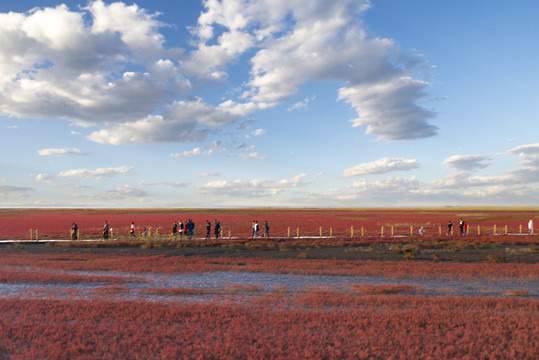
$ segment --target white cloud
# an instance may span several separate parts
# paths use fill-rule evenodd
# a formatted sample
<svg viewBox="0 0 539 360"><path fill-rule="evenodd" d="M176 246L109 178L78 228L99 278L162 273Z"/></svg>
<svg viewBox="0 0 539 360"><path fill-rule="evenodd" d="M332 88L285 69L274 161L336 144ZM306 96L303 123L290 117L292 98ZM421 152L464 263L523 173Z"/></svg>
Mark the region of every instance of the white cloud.
<svg viewBox="0 0 539 360"><path fill-rule="evenodd" d="M522 145L509 150L507 153L510 154L528 155L539 154L539 143L535 143L537 144L532 144Z"/></svg>
<svg viewBox="0 0 539 360"><path fill-rule="evenodd" d="M277 181L273 180L260 179L250 180L235 180L229 181L225 180L213 181L203 185L197 186L197 191L206 195L219 196L225 195L239 197L260 197L276 195L307 184L304 180L307 174L301 174L294 177Z"/></svg>
<svg viewBox="0 0 539 360"><path fill-rule="evenodd" d="M41 156L53 156L68 155L73 154L77 155L81 155L85 154L84 152L79 149L75 148L48 148L44 149L38 150L38 154Z"/></svg>
<svg viewBox="0 0 539 360"><path fill-rule="evenodd" d="M202 178L206 178L215 177L219 176L219 174L215 172L204 172L196 174L197 177Z"/></svg>
<svg viewBox="0 0 539 360"><path fill-rule="evenodd" d="M147 192L142 189L129 185L123 185L116 187L116 189L105 193L99 194L95 197L96 199L111 200L119 200L133 198L140 200L142 200L149 195Z"/></svg>
<svg viewBox="0 0 539 360"><path fill-rule="evenodd" d="M326 174L324 173L326 172L322 171L318 173L314 175L313 174L313 179L316 178L318 178Z"/></svg>
<svg viewBox="0 0 539 360"><path fill-rule="evenodd" d="M484 168L490 165L485 163L482 161L489 159L489 155L454 155L444 160L442 164L455 169L458 170L470 171Z"/></svg>
<svg viewBox="0 0 539 360"><path fill-rule="evenodd" d="M131 175L132 173L133 167L123 166L113 168L99 168L94 170L82 169L76 169L59 172L58 176L67 177L71 177L90 178L99 180L104 177L109 177Z"/></svg>
<svg viewBox="0 0 539 360"><path fill-rule="evenodd" d="M305 98L303 101L297 102L288 108L287 109L288 112L295 110L302 109L306 109L311 101L314 101L316 97L314 96L313 96L309 98Z"/></svg>
<svg viewBox="0 0 539 360"><path fill-rule="evenodd" d="M54 181L54 177L48 174L38 174L35 179L36 182L43 182L50 183Z"/></svg>
<svg viewBox="0 0 539 360"><path fill-rule="evenodd" d="M373 174L380 174L395 171L406 171L414 169L419 167L418 161L414 159L398 158L383 158L372 162L360 164L350 168L344 170L343 177L350 177Z"/></svg>
<svg viewBox="0 0 539 360"><path fill-rule="evenodd" d="M255 136L260 136L265 134L268 132L264 129L257 129L252 132L252 134Z"/></svg>
<svg viewBox="0 0 539 360"><path fill-rule="evenodd" d="M66 119L75 125L100 127L88 136L91 141L114 145L136 143L204 141L210 130L240 122L253 113L290 100L306 83L321 82L341 83L342 87L336 97L349 103L358 113L358 119L352 121L354 126L366 126L366 133L377 135L379 140L415 139L434 135L437 128L427 122L434 114L418 105L429 84L413 77L414 70L425 61L419 56L404 56L393 41L368 35L360 19L370 4L368 0L312 0L307 7L304 1L242 0L204 1L205 8L192 30L192 49L167 48L161 29L168 25L158 21L159 14L125 3L96 0L83 7L71 10L66 6L38 8L26 13L0 13L0 113L17 117ZM228 80L228 66L246 63L237 99L226 99L220 104L211 104L197 97L197 84ZM305 107L311 99L305 99L288 109Z"/></svg>
<svg viewBox="0 0 539 360"><path fill-rule="evenodd" d="M167 186L176 188L180 188L185 187L189 185L189 183L183 182L164 181L154 182L142 181L138 183L141 186Z"/></svg>
<svg viewBox="0 0 539 360"><path fill-rule="evenodd" d="M212 154L213 150L207 150L203 151L199 148L198 147L191 150L187 150L180 154L181 153L171 153L170 156L173 157L184 157L203 156L208 156Z"/></svg>
<svg viewBox="0 0 539 360"><path fill-rule="evenodd" d="M267 155L262 155L257 152L251 152L253 153L245 154L239 154L236 156L242 159L261 160L266 159L267 157Z"/></svg>

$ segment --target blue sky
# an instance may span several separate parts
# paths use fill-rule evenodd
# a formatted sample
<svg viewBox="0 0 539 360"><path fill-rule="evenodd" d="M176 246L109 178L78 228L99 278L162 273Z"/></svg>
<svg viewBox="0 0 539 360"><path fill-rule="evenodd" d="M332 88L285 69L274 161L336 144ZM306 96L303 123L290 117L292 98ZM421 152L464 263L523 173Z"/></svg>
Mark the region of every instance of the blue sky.
<svg viewBox="0 0 539 360"><path fill-rule="evenodd" d="M20 0L0 2L0 207L247 207L496 206L537 206L539 199L539 73L536 60L539 56L539 2L532 0L508 1L352 0L270 0L144 1L140 2Z"/></svg>

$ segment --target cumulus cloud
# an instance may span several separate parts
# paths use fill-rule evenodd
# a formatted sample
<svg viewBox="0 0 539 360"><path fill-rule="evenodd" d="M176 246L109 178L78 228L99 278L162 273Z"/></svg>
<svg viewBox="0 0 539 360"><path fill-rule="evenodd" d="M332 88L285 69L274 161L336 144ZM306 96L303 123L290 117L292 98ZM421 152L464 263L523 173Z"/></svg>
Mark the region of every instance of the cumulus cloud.
<svg viewBox="0 0 539 360"><path fill-rule="evenodd" d="M419 105L430 85L412 75L425 61L419 54L403 55L392 40L371 36L360 20L371 3L367 0L312 0L307 7L304 1L241 0L203 1L204 8L191 32L190 49L170 48L161 30L168 25L159 21L159 14L120 1L111 3L95 0L75 10L65 6L36 8L26 13L0 13L0 112L9 116L39 118L62 118L81 126L99 126L88 137L91 141L115 145L136 143L204 141L211 130L244 121L247 116L290 100L299 93L304 84L324 81L343 84L336 97L352 106L359 113L352 126L366 126L366 133L376 135L379 140L405 140L433 136L438 129L428 121L436 115ZM232 98L226 90L219 105L200 99L198 84L208 85L228 79L228 68L239 63L245 69L238 82L237 98ZM311 98L292 105L289 109L305 107Z"/></svg>
<svg viewBox="0 0 539 360"><path fill-rule="evenodd" d="M442 164L457 170L470 171L484 168L490 165L482 162L490 158L488 155L455 155L443 160Z"/></svg>
<svg viewBox="0 0 539 360"><path fill-rule="evenodd" d="M54 177L48 174L38 174L35 179L36 182L43 182L50 183L54 181Z"/></svg>
<svg viewBox="0 0 539 360"><path fill-rule="evenodd" d="M526 155L534 155L539 154L539 143L535 143L537 144L532 144L522 145L509 150L508 149L508 154L517 154L525 156Z"/></svg>
<svg viewBox="0 0 539 360"><path fill-rule="evenodd" d="M304 180L307 175L305 174L301 174L294 177L277 181L273 180L260 179L250 180L235 180L229 181L225 180L213 181L206 184L197 186L197 191L203 194L215 196L220 196L224 195L242 197L262 197L275 195L298 187L308 185Z"/></svg>
<svg viewBox="0 0 539 360"><path fill-rule="evenodd" d="M419 167L418 161L414 159L398 158L383 158L372 162L360 164L350 168L344 170L343 177L350 177L373 174L380 174L395 171L406 171L414 169Z"/></svg>
<svg viewBox="0 0 539 360"><path fill-rule="evenodd" d="M264 129L257 129L252 132L252 134L255 136L260 136L265 134L268 132Z"/></svg>
<svg viewBox="0 0 539 360"><path fill-rule="evenodd" d="M79 149L75 148L48 148L44 149L38 150L38 154L41 156L57 156L74 154L77 155L81 155L85 154L84 152Z"/></svg>
<svg viewBox="0 0 539 360"><path fill-rule="evenodd" d="M132 174L133 168L134 167L124 166L113 168L99 168L94 170L84 169L74 169L60 172L57 176L68 177L76 177L83 178L94 179L98 180L104 177L108 177L123 176Z"/></svg>

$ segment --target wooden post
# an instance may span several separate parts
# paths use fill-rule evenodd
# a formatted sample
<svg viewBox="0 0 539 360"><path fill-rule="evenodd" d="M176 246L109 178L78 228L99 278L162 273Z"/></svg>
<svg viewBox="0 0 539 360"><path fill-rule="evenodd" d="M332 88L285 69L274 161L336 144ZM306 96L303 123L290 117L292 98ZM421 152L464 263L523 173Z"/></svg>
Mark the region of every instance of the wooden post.
<svg viewBox="0 0 539 360"><path fill-rule="evenodd" d="M110 232L110 239L113 239L113 230L111 227Z"/></svg>
<svg viewBox="0 0 539 360"><path fill-rule="evenodd" d="M493 228L493 234L496 235L496 226L494 223Z"/></svg>
<svg viewBox="0 0 539 360"><path fill-rule="evenodd" d="M36 229L35 234L36 234L35 239L36 237L36 242L40 241L39 240L39 231L40 230Z"/></svg>
<svg viewBox="0 0 539 360"><path fill-rule="evenodd" d="M410 226L410 236L413 236L413 226Z"/></svg>
<svg viewBox="0 0 539 360"><path fill-rule="evenodd" d="M391 226L391 237L395 236L394 235L394 228L395 227Z"/></svg>
<svg viewBox="0 0 539 360"><path fill-rule="evenodd" d="M480 229L480 225L478 225L477 229L477 233L479 236L481 232Z"/></svg>
<svg viewBox="0 0 539 360"><path fill-rule="evenodd" d="M297 238L298 240L300 236L298 235L300 235L299 232L299 226L297 229Z"/></svg>
<svg viewBox="0 0 539 360"><path fill-rule="evenodd" d="M330 238L332 238L333 237L332 232L332 227L330 227Z"/></svg>
<svg viewBox="0 0 539 360"><path fill-rule="evenodd" d="M33 230L31 229L29 230L30 236L30 241L34 240L33 239Z"/></svg>
<svg viewBox="0 0 539 360"><path fill-rule="evenodd" d="M439 224L439 234L441 237L442 233L441 226Z"/></svg>
<svg viewBox="0 0 539 360"><path fill-rule="evenodd" d="M231 239L231 229L229 228L228 234L228 238ZM221 238L222 236L222 231L224 230L221 230Z"/></svg>
<svg viewBox="0 0 539 360"><path fill-rule="evenodd" d="M519 235L522 235L522 225L519 225Z"/></svg>
<svg viewBox="0 0 539 360"><path fill-rule="evenodd" d="M361 227L361 235L363 238L364 234L364 227Z"/></svg>
<svg viewBox="0 0 539 360"><path fill-rule="evenodd" d="M451 235L453 235L453 230L454 230L452 226L451 228Z"/></svg>
<svg viewBox="0 0 539 360"><path fill-rule="evenodd" d="M148 229L148 237L151 237L151 232L152 228L151 225Z"/></svg>
<svg viewBox="0 0 539 360"><path fill-rule="evenodd" d="M290 227L288 227L288 238L290 238Z"/></svg>
<svg viewBox="0 0 539 360"><path fill-rule="evenodd" d="M77 240L80 240L80 231L78 228L77 233Z"/></svg>
<svg viewBox="0 0 539 360"><path fill-rule="evenodd" d="M353 226L351 226L351 230L350 235L351 233L350 237L353 238L354 230Z"/></svg>
<svg viewBox="0 0 539 360"><path fill-rule="evenodd" d="M320 226L319 231L319 235L321 239L322 236L322 227Z"/></svg>
<svg viewBox="0 0 539 360"><path fill-rule="evenodd" d="M383 238L384 234L384 226L382 226L381 229L381 235Z"/></svg>
<svg viewBox="0 0 539 360"><path fill-rule="evenodd" d="M508 229L506 224L505 226L505 230L504 228L505 232L505 235L509 234L508 233Z"/></svg>

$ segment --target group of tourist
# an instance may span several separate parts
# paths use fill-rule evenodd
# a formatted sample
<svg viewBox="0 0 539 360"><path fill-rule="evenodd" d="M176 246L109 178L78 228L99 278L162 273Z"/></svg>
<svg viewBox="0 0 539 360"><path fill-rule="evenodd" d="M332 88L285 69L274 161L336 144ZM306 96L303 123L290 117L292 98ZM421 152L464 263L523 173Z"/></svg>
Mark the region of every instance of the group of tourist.
<svg viewBox="0 0 539 360"><path fill-rule="evenodd" d="M467 235L468 231L468 226L465 221L461 218L460 217L458 228L459 226L459 231L460 235ZM453 225L451 221L449 221L448 224L448 228L447 235L451 235L452 233Z"/></svg>
<svg viewBox="0 0 539 360"><path fill-rule="evenodd" d="M181 239L184 235L190 239L195 235L195 224L192 219L188 219L185 223L181 220L178 222L173 222L171 236L175 237L179 235ZM222 238L222 228L220 222L216 218L213 226L215 239ZM460 235L468 235L468 224L460 217L458 226ZM261 237L260 232L259 225L257 220L252 220L252 238ZM73 222L70 232L72 240L77 240L79 236L79 229L77 224ZM108 239L112 231L107 221L105 219L102 235L103 239ZM206 220L206 234L205 238L209 239L211 236L212 223L208 220ZM269 238L269 225L266 220L263 227L263 238ZM534 235L534 226L533 221L531 218L528 223L528 235ZM451 221L448 221L447 230L447 235L452 235L453 231L453 225ZM135 237L135 223L131 221L130 230L130 236ZM422 237L425 233L425 229L422 226L419 230L419 233ZM147 237L147 229L145 226L142 232L143 237Z"/></svg>

